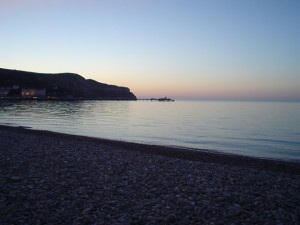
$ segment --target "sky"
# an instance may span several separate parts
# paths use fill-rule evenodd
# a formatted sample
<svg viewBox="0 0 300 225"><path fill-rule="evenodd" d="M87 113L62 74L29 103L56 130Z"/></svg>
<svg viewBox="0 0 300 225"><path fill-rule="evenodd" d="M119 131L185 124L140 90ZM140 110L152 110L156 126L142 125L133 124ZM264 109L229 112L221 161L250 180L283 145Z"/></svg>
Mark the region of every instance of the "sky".
<svg viewBox="0 0 300 225"><path fill-rule="evenodd" d="M129 87L138 98L166 96L177 99L230 100L265 100L300 101L300 0L142 0L0 0L0 68L49 73L71 72L79 74L88 79L93 79L99 82Z"/></svg>

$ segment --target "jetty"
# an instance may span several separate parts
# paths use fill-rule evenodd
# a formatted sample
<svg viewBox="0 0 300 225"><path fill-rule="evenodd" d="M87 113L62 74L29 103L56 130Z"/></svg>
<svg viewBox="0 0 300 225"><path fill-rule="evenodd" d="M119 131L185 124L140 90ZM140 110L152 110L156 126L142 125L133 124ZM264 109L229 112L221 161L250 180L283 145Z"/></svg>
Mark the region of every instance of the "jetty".
<svg viewBox="0 0 300 225"><path fill-rule="evenodd" d="M168 102L173 102L176 100L169 98L166 97L162 98L149 98L139 99L137 100L144 101L153 101Z"/></svg>

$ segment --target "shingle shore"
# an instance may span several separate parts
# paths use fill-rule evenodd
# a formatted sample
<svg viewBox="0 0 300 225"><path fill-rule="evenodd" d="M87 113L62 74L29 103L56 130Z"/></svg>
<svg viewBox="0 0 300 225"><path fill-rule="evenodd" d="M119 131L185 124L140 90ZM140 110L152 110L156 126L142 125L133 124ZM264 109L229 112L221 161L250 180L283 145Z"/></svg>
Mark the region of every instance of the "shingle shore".
<svg viewBox="0 0 300 225"><path fill-rule="evenodd" d="M0 224L188 224L300 224L300 163L291 163L201 152L104 140L67 135L0 126Z"/></svg>

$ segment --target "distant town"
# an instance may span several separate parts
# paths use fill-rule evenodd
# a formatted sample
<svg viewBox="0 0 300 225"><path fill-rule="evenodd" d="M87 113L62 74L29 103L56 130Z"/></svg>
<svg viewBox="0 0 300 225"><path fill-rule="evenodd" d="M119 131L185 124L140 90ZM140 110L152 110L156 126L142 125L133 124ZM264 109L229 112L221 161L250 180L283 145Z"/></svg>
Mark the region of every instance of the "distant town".
<svg viewBox="0 0 300 225"><path fill-rule="evenodd" d="M26 99L35 99L39 98L40 99L51 98L55 98L55 96L47 96L46 93L46 89L44 88L40 89L28 88L20 88L20 86L18 85L14 85L10 87L0 87L0 98L5 99L15 99L19 98Z"/></svg>

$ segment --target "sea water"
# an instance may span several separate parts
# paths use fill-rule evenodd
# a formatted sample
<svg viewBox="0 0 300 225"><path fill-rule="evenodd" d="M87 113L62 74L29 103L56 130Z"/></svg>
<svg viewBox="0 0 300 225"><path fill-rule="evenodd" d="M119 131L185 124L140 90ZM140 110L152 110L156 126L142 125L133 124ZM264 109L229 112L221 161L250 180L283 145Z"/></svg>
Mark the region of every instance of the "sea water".
<svg viewBox="0 0 300 225"><path fill-rule="evenodd" d="M300 161L300 103L266 102L243 102L221 101L184 101L166 102L144 101L27 101L0 101L0 124L15 126L26 126L35 129L55 131L64 133L141 143L181 147L259 157L293 161Z"/></svg>

